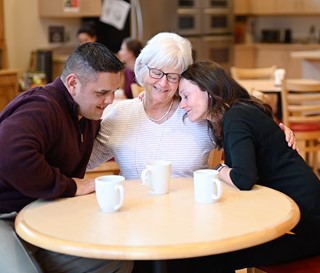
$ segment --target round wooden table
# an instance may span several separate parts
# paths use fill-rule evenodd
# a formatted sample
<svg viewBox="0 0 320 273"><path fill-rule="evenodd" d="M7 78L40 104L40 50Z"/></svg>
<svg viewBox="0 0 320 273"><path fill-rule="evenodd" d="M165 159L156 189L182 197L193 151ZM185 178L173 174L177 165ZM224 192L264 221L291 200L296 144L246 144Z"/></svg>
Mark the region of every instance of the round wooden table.
<svg viewBox="0 0 320 273"><path fill-rule="evenodd" d="M276 238L291 230L298 222L300 215L297 205L287 196L274 190L256 185L252 191L241 191L223 183L223 197L218 202L209 204L199 204L194 201L193 190L193 180L189 178L171 178L170 193L163 195L151 195L146 187L142 186L140 180L129 180L125 182L126 195L124 205L118 212L110 213L103 213L99 208L94 194L78 197L60 199L53 201L36 201L27 206L18 214L15 224L17 233L25 240L34 245L57 252L84 257L112 259L143 260L159 260L194 257L227 252L260 244Z"/></svg>

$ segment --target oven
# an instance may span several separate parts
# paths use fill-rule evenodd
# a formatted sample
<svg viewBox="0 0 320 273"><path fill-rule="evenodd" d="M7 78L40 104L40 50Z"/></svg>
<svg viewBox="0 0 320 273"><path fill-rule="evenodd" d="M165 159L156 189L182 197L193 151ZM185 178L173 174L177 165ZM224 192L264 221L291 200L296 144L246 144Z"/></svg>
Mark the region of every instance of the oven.
<svg viewBox="0 0 320 273"><path fill-rule="evenodd" d="M226 8L230 9L233 7L233 3L232 0L177 0L177 4L178 8L222 8Z"/></svg>
<svg viewBox="0 0 320 273"><path fill-rule="evenodd" d="M195 61L208 60L212 60L218 63L229 73L230 68L233 63L233 47L234 43L233 41L233 37L229 35L214 35L216 36L194 37L187 37L190 41L192 45L193 52L193 56Z"/></svg>
<svg viewBox="0 0 320 273"><path fill-rule="evenodd" d="M233 33L233 19L232 0L178 0L177 5L177 16L176 23L177 21L176 30L178 34L185 35L207 35L227 33Z"/></svg>
<svg viewBox="0 0 320 273"><path fill-rule="evenodd" d="M201 6L203 0L178 0L177 3L177 8L201 8L202 4Z"/></svg>
<svg viewBox="0 0 320 273"><path fill-rule="evenodd" d="M219 9L207 8L209 9L204 9L203 14L203 31L205 35L228 33L232 33L233 31L233 15L231 11L227 9Z"/></svg>
<svg viewBox="0 0 320 273"><path fill-rule="evenodd" d="M182 35L199 35L202 31L202 13L200 9L179 9L177 12L177 22L178 20L177 32Z"/></svg>

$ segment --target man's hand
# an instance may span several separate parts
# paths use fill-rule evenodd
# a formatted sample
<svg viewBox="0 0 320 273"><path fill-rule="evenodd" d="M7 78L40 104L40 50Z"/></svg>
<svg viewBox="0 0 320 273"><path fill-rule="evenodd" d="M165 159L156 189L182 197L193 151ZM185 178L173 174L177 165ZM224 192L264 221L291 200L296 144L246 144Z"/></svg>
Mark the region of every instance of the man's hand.
<svg viewBox="0 0 320 273"><path fill-rule="evenodd" d="M72 179L76 182L77 188L75 195L76 196L85 195L91 193L95 191L95 179L91 178L83 179L76 178L74 178Z"/></svg>

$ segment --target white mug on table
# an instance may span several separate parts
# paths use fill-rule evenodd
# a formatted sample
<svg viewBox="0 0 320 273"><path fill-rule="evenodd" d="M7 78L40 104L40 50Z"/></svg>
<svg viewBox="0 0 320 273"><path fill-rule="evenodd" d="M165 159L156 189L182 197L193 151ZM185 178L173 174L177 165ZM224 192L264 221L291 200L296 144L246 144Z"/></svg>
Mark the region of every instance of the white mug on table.
<svg viewBox="0 0 320 273"><path fill-rule="evenodd" d="M209 169L201 169L203 170L198 170L194 172L194 197L196 202L201 203L211 203L220 199L222 195L222 187L221 182L218 178L218 176L219 172L217 170Z"/></svg>
<svg viewBox="0 0 320 273"><path fill-rule="evenodd" d="M155 161L151 161L146 164L146 169L143 170L141 174L142 184L142 185L146 186L150 189L152 194L165 194L169 192L169 188L171 173L171 162L163 160L153 160Z"/></svg>
<svg viewBox="0 0 320 273"><path fill-rule="evenodd" d="M283 80L285 76L285 71L286 73L285 69L284 69L278 68L280 69L276 69L274 73L274 84L277 86L281 86Z"/></svg>
<svg viewBox="0 0 320 273"><path fill-rule="evenodd" d="M97 201L100 207L103 212L113 212L118 210L122 207L124 199L125 192L123 184L125 180L124 176L116 175L108 175L104 176L96 177L95 181L96 195Z"/></svg>

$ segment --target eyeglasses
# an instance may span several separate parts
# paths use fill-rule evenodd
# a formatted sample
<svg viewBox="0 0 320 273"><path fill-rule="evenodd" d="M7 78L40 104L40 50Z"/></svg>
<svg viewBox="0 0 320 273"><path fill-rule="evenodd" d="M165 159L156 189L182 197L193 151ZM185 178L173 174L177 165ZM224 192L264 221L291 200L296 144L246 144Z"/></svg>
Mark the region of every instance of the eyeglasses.
<svg viewBox="0 0 320 273"><path fill-rule="evenodd" d="M164 72L160 70L155 68L151 68L147 66L147 67L149 70L149 76L152 78L157 79L161 79L165 74L166 76L167 81L168 81L172 83L178 83L181 77L181 75L176 73L164 73Z"/></svg>

